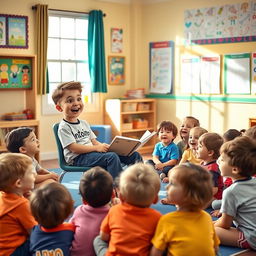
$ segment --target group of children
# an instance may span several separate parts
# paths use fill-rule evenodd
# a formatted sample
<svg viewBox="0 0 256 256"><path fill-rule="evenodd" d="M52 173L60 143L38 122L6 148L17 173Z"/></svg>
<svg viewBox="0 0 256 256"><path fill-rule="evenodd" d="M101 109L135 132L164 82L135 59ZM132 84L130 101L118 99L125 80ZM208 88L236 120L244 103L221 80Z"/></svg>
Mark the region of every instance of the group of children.
<svg viewBox="0 0 256 256"><path fill-rule="evenodd" d="M77 82L70 82L59 85L53 93L53 99L58 111L63 112L64 118L60 124L58 133L63 147L66 161L70 164L81 166L91 166L92 168L84 173L80 181L79 190L83 203L74 210L74 203L68 190L58 182L58 175L42 168L34 158L39 151L39 142L31 128L19 128L12 131L6 137L7 148L11 153L0 154L0 256L45 255L101 255L148 255L155 256L167 254L172 255L217 255L219 243L256 250L255 220L256 216L256 181L253 176L256 172L256 126L245 131L245 136L233 129L221 136L203 129L196 118L189 116L183 120L180 130L181 141L176 145L174 141L178 134L178 128L170 121L164 121L159 124L157 133L160 141L155 146L151 159L145 165L138 151L126 158L108 151L108 144L98 142L88 123L78 119L84 107L81 96L82 86ZM162 200L163 203L176 205L177 211L162 216L159 212L151 208L151 204L157 203L161 180L167 183L167 198ZM212 205L217 212L213 213L220 218L214 222L204 209ZM128 165L128 169L122 170L121 163Z"/></svg>

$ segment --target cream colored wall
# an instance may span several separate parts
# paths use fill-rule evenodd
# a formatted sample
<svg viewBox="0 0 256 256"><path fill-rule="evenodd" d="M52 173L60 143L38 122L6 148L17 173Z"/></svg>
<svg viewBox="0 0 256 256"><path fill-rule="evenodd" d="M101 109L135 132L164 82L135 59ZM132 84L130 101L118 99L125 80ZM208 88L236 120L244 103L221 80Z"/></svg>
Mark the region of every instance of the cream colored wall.
<svg viewBox="0 0 256 256"><path fill-rule="evenodd" d="M141 46L140 59L145 60L149 60L149 42L171 40L175 41L175 93L180 95L179 89L180 79L180 54L184 52L194 53L200 55L207 53L217 53L222 54L240 52L248 52L255 51L255 42L251 43L240 43L212 45L204 45L196 47L188 47L184 48L182 45L184 17L184 10L228 4L243 2L240 0L186 0L171 0L160 3L144 5L142 9L142 41ZM179 126L182 118L188 115L192 115L198 118L203 126L209 130L221 133L230 128L242 129L248 127L248 117L256 117L255 108L255 104L221 103L211 102L187 101L164 99L158 99L157 118L158 122L165 119L173 120ZM148 87L149 81L149 74L148 61L144 61L139 73L141 83Z"/></svg>
<svg viewBox="0 0 256 256"><path fill-rule="evenodd" d="M20 1L14 0L10 0L6 1L0 0L1 4L1 13L8 14L25 15L29 17L29 49L6 49L0 48L0 53L13 55L18 54L36 54L35 43L35 25L34 11L30 8L37 3L48 4L49 9L57 9L87 12L93 9L100 9L108 15L104 18L105 38L105 48L106 60L108 55L111 55L110 42L110 28L115 27L123 28L125 32L123 45L124 49L122 54L118 55L126 57L126 82L125 86L109 86L107 94L99 97L101 100L96 112L86 112L86 107L83 117L92 124L103 124L103 103L104 98L121 97L130 86L130 21L130 6L121 4L103 2L91 0L78 0L74 1L54 0L41 1L25 0ZM58 122L62 118L61 114L53 115L41 115L41 97L37 96L37 116L40 121L40 137L41 159L56 157L56 147L53 135L52 128L53 123ZM0 115L7 112L13 112L22 111L24 108L24 92L20 91L1 91L0 98L1 104Z"/></svg>

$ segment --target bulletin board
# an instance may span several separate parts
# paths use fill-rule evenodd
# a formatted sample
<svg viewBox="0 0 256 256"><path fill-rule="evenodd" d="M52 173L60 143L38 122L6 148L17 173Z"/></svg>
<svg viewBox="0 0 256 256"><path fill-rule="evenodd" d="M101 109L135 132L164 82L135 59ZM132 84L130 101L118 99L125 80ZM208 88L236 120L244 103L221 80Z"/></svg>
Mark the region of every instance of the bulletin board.
<svg viewBox="0 0 256 256"><path fill-rule="evenodd" d="M23 58L15 57L8 57L4 56L4 57L0 56L0 90L7 89L31 89L32 87L32 60L31 58L27 58L21 57Z"/></svg>
<svg viewBox="0 0 256 256"><path fill-rule="evenodd" d="M174 76L174 41L163 41L161 42L151 42L150 45L150 93L167 94L171 94L173 90Z"/></svg>

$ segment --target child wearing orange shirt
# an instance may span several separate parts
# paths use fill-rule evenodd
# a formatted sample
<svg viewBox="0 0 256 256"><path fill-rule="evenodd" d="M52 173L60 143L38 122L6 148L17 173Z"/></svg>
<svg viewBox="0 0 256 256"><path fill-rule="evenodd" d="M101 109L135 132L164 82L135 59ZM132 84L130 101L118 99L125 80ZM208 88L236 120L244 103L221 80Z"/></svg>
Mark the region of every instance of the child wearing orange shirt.
<svg viewBox="0 0 256 256"><path fill-rule="evenodd" d="M32 228L37 224L31 213L28 199L22 196L25 193L29 193L34 187L34 183L36 175L36 172L33 166L31 158L23 154L15 153L4 153L0 155L0 231L0 256L4 256L9 255L16 256L29 255L29 242L28 238Z"/></svg>
<svg viewBox="0 0 256 256"><path fill-rule="evenodd" d="M159 212L151 208L149 208L152 203L156 203L158 200L158 193L160 189L160 179L158 175L154 170L152 166L147 164L138 163L129 167L121 173L119 186L121 203L112 207L102 223L100 235L94 241L94 247L96 255L104 255L108 256L113 255L133 255L148 256L152 245L151 240L154 234L156 226L161 215Z"/></svg>

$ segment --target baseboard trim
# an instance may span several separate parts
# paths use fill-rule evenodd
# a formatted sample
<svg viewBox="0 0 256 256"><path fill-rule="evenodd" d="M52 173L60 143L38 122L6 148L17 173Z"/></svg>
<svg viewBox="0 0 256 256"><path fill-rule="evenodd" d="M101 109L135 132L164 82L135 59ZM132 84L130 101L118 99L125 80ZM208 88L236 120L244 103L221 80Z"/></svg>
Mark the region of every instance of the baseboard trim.
<svg viewBox="0 0 256 256"><path fill-rule="evenodd" d="M46 152L40 153L40 159L43 160L49 160L58 159L58 153L57 151L55 152Z"/></svg>

